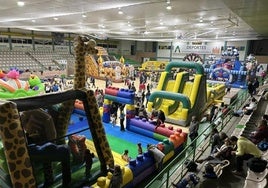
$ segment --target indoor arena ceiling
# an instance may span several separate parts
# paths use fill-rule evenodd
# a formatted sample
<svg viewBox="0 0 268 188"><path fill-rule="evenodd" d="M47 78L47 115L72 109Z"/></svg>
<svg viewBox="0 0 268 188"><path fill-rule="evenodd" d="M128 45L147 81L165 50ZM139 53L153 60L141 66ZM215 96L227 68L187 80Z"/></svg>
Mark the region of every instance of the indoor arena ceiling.
<svg viewBox="0 0 268 188"><path fill-rule="evenodd" d="M0 28L16 28L39 31L44 31L85 34L92 36L99 39L117 39L134 40L157 41L170 41L175 39L188 41L193 40L250 40L268 38L268 0L23 0L19 2L15 0L1 0L0 11Z"/></svg>

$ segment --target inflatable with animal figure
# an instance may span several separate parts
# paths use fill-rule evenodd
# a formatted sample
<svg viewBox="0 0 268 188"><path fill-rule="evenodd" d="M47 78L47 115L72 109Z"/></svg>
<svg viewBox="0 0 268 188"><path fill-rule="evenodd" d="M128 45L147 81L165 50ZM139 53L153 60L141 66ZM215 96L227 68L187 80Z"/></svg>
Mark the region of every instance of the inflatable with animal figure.
<svg viewBox="0 0 268 188"><path fill-rule="evenodd" d="M44 86L39 77L35 75L30 75L30 76L28 81L24 81L19 79L19 71L15 69L11 69L5 76L1 77L0 82L0 98L3 99L11 99L23 97L32 96L36 95L44 91ZM0 75L4 75L3 73Z"/></svg>

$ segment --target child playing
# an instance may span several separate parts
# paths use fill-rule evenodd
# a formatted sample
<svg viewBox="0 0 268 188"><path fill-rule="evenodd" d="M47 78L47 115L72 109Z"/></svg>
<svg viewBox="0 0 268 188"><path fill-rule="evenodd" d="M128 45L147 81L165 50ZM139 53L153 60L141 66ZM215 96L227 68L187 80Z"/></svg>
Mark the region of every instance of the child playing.
<svg viewBox="0 0 268 188"><path fill-rule="evenodd" d="M122 159L126 161L127 162L129 162L131 158L130 158L128 154L130 152L127 150L126 149L122 155L121 154Z"/></svg>
<svg viewBox="0 0 268 188"><path fill-rule="evenodd" d="M116 119L115 114L112 114L111 117L111 121L113 128L116 124Z"/></svg>
<svg viewBox="0 0 268 188"><path fill-rule="evenodd" d="M137 144L138 148L138 155L142 155L143 153L141 143L139 143Z"/></svg>

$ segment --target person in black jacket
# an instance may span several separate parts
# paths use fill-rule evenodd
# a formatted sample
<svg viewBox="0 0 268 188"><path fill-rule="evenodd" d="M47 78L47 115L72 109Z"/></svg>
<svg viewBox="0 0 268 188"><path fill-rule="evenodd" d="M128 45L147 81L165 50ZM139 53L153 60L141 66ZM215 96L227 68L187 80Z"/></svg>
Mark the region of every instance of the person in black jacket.
<svg viewBox="0 0 268 188"><path fill-rule="evenodd" d="M189 127L189 137L191 140L192 143L197 136L198 136L199 122L196 116L192 116L192 120ZM195 146L195 144L191 144L191 146Z"/></svg>
<svg viewBox="0 0 268 188"><path fill-rule="evenodd" d="M253 82L253 93L255 96L256 92L256 91L259 86L259 82L257 78L255 78Z"/></svg>
<svg viewBox="0 0 268 188"><path fill-rule="evenodd" d="M250 80L248 83L248 93L249 93L251 97L253 97L254 91L254 86L252 82Z"/></svg>
<svg viewBox="0 0 268 188"><path fill-rule="evenodd" d="M165 115L163 111L161 109L160 111L159 109L158 114L156 125L156 128L160 126L162 124L164 124L166 117L165 119Z"/></svg>

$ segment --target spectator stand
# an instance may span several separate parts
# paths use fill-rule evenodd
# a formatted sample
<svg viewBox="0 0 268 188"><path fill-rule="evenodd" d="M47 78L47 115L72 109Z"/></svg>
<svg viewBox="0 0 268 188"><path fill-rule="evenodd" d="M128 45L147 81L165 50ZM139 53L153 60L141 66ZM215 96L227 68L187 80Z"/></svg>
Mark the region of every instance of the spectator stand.
<svg viewBox="0 0 268 188"><path fill-rule="evenodd" d="M264 92L261 90L254 96L256 99L258 104L257 105L257 106L250 115L248 115L244 114L239 122L236 126L232 134L232 136L234 136L238 137L242 135L243 133L243 135L247 134L248 130L248 129L252 130L252 126L253 124L255 128L255 124L257 121L255 117L254 119L255 114L259 112L255 111L258 109L260 102L262 98L262 96ZM246 132L243 131L246 130ZM246 129L247 126L247 131Z"/></svg>
<svg viewBox="0 0 268 188"><path fill-rule="evenodd" d="M199 126L204 128L199 132L199 136L193 141L196 141L196 147L192 148L188 144L183 151L174 159L158 174L148 183L146 184L145 188L154 187L172 187L171 183L173 182L177 183L186 177L190 173L184 164L186 160L192 160L194 161L202 156L207 156L210 151L210 139L209 135L211 131L211 127L216 124L210 124L207 122ZM242 107L245 103L249 96L246 90L242 90L238 95L237 99L229 106L230 110L228 113L220 117L222 120L219 125L215 126L218 128L219 132L223 131L229 135L233 134L235 128L234 125L238 124L241 118L234 117L232 112ZM195 173L199 176L203 176L204 165L199 165ZM218 175L224 176L223 179L226 178L226 173L220 174L225 171L220 171L225 167L220 167L220 169L216 169ZM212 179L210 183L212 183L211 186L218 184L218 179L214 180ZM240 184L243 179L234 184ZM202 181L199 182L202 183Z"/></svg>

